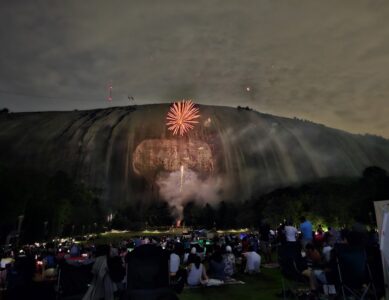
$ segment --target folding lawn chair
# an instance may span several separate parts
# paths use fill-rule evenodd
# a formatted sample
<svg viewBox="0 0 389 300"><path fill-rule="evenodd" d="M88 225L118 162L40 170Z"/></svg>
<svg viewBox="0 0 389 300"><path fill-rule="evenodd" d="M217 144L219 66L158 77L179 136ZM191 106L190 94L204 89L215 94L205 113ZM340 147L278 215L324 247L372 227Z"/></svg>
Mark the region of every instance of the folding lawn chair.
<svg viewBox="0 0 389 300"><path fill-rule="evenodd" d="M168 256L166 252L161 248L151 244L146 244L138 247L127 256L127 266L128 270L127 279L127 289L125 297L130 300L135 299L149 300L166 299L178 299L174 291L169 286L169 275Z"/></svg>
<svg viewBox="0 0 389 300"><path fill-rule="evenodd" d="M359 247L353 247L346 245L337 248L336 254L339 280L339 287L342 292L343 300L350 296L359 299L377 299L376 291L367 260L367 256L365 250Z"/></svg>
<svg viewBox="0 0 389 300"><path fill-rule="evenodd" d="M93 262L86 264L76 264L78 265L69 264L65 261L59 265L57 288L57 299L79 299L85 294L92 279L92 275L91 271L93 264Z"/></svg>

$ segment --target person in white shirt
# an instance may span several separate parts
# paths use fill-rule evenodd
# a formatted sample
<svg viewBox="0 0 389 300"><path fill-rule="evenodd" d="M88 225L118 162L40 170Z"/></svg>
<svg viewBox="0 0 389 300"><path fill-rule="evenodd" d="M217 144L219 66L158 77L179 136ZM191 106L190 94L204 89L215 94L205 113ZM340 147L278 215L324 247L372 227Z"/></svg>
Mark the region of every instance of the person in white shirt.
<svg viewBox="0 0 389 300"><path fill-rule="evenodd" d="M327 261L327 264L330 260L331 256L331 252L332 248L329 244L325 243L323 248L322 251L323 256L326 263Z"/></svg>
<svg viewBox="0 0 389 300"><path fill-rule="evenodd" d="M7 277L8 269L10 269L12 264L14 263L14 259L12 258L10 254L7 253L2 259L1 257L0 268L0 288L5 288Z"/></svg>
<svg viewBox="0 0 389 300"><path fill-rule="evenodd" d="M178 270L179 270L180 262L180 258L178 254L177 253L176 249L170 254L169 265L169 272L171 276L175 276Z"/></svg>
<svg viewBox="0 0 389 300"><path fill-rule="evenodd" d="M284 231L287 243L288 242L296 242L296 238L298 234L298 229L297 231L296 226L295 228L289 220L284 228Z"/></svg>
<svg viewBox="0 0 389 300"><path fill-rule="evenodd" d="M258 273L260 272L261 256L253 250L252 246L250 246L249 249L249 251L242 254L245 257L246 261L245 273L253 274L254 273Z"/></svg>

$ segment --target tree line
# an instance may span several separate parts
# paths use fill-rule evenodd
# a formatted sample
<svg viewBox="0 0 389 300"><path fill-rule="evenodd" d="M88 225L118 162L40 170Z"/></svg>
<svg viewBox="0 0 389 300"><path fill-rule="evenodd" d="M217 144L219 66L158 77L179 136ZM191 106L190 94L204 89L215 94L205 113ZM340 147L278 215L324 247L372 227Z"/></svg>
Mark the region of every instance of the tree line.
<svg viewBox="0 0 389 300"><path fill-rule="evenodd" d="M1 201L0 218L0 244L4 243L8 234L17 228L18 219L23 218L21 236L22 242L33 242L53 237L78 235L112 229L124 229L137 230L172 225L176 221L168 204L160 200L142 201L121 204L120 208L108 207L102 203L102 191L78 182L63 171L48 175L35 170L17 170L0 163L0 197ZM327 178L297 186L284 187L262 195L255 195L243 201L222 201L215 205L208 204L200 205L193 201L188 201L183 210L183 224L198 228L212 228L225 229L249 227L257 228L262 220L274 226L287 219L297 223L300 216L304 215L315 223L325 224L340 227L350 225L356 220L374 226L375 220L373 201L389 199L389 176L384 169L377 167L369 167L364 170L360 177L353 178L345 177ZM107 219L108 211L112 212L112 218Z"/></svg>

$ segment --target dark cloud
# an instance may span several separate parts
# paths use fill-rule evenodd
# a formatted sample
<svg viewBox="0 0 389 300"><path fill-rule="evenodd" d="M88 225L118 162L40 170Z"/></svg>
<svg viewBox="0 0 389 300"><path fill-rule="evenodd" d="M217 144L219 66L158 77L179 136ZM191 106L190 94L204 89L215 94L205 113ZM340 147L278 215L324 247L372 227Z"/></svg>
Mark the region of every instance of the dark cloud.
<svg viewBox="0 0 389 300"><path fill-rule="evenodd" d="M389 4L383 1L305 1L297 3L249 0L243 2L227 0L184 2L180 0L152 1L9 1L0 2L0 91L14 91L18 96L0 92L0 107L5 106L13 111L81 109L110 106L105 100L105 85L111 79L114 86L114 105L127 105L127 95L134 96L138 104L172 101L176 98L193 97L198 103L237 106L250 106L260 111L287 116L297 116L354 132L369 132L389 137L389 126L385 121L389 108L386 102L389 97L389 91L386 87L389 80L389 68L385 65L389 58ZM20 94L28 94L47 97L26 97ZM246 86L251 86L251 93L246 91Z"/></svg>

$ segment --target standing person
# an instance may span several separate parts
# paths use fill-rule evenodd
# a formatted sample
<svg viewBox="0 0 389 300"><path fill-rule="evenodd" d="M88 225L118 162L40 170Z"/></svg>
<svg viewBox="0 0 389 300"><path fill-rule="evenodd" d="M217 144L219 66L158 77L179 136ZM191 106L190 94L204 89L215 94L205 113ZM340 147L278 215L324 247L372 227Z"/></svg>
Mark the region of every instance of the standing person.
<svg viewBox="0 0 389 300"><path fill-rule="evenodd" d="M286 241L284 227L285 229L285 223L286 223L285 221L281 223L280 224L277 228L276 230L277 242L278 243L284 244Z"/></svg>
<svg viewBox="0 0 389 300"><path fill-rule="evenodd" d="M261 222L260 231L260 247L265 259L266 264L267 263L271 263L272 262L271 255L270 233L270 226L267 222L263 221Z"/></svg>
<svg viewBox="0 0 389 300"><path fill-rule="evenodd" d="M305 249L305 246L310 243L312 243L313 236L312 233L312 226L311 222L306 219L304 215L300 218L301 224L300 223L301 238L302 248Z"/></svg>
<svg viewBox="0 0 389 300"><path fill-rule="evenodd" d="M324 234L324 243L330 246L334 246L336 238L336 234L335 230L331 227L328 227L328 229Z"/></svg>
<svg viewBox="0 0 389 300"><path fill-rule="evenodd" d="M248 237L246 236L244 236L241 243L242 247L242 252L247 252L249 249L250 243L249 245Z"/></svg>
<svg viewBox="0 0 389 300"><path fill-rule="evenodd" d="M285 237L287 242L296 242L296 238L298 234L298 229L293 226L291 221L288 221L286 224L285 229L284 227Z"/></svg>
<svg viewBox="0 0 389 300"><path fill-rule="evenodd" d="M321 248L323 244L324 238L324 231L321 224L319 224L316 233L315 231L314 239L315 245L316 247Z"/></svg>

